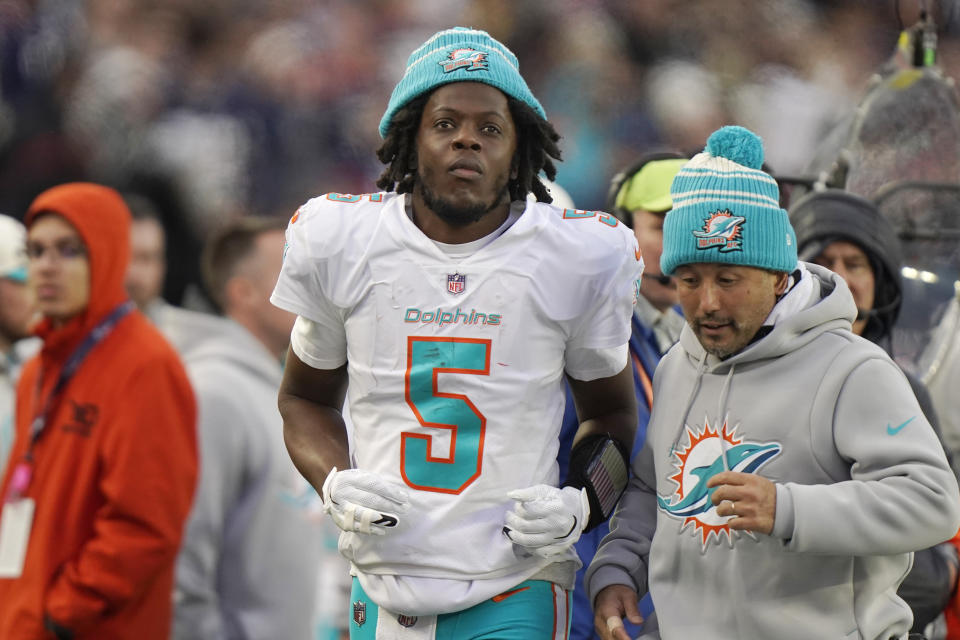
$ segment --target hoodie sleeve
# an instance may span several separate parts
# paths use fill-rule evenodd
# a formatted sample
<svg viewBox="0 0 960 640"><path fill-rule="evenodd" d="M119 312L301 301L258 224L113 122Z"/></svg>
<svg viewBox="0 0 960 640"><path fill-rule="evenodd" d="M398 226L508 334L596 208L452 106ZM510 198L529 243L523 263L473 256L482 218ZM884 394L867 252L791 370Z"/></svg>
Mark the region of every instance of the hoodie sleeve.
<svg viewBox="0 0 960 640"><path fill-rule="evenodd" d="M952 537L960 523L960 496L956 480L947 463L944 452L905 378L895 363L886 358L871 358L856 366L845 379L838 395L832 423L833 439L837 454L849 465L849 479L832 484L810 485L788 483L778 486L778 519L782 508L789 508L793 516L792 532L776 527L775 534L787 539L787 548L802 552L871 555L904 553L930 547Z"/></svg>
<svg viewBox="0 0 960 640"><path fill-rule="evenodd" d="M584 583L592 607L598 593L604 588L613 584L621 584L631 587L642 597L648 589L647 572L650 547L656 526L657 515L654 466L650 448L645 446L634 459L632 466L632 475L627 488L610 520L610 533L605 536L584 576Z"/></svg>
<svg viewBox="0 0 960 640"><path fill-rule="evenodd" d="M150 359L129 377L126 386L116 390L119 402L101 446L103 468L99 488L105 500L94 518L92 535L74 559L66 563L53 582L46 596L46 614L75 633L81 633L107 614L139 596L143 588L173 564L190 507L197 475L196 408L193 394L183 367L170 350L161 357Z"/></svg>

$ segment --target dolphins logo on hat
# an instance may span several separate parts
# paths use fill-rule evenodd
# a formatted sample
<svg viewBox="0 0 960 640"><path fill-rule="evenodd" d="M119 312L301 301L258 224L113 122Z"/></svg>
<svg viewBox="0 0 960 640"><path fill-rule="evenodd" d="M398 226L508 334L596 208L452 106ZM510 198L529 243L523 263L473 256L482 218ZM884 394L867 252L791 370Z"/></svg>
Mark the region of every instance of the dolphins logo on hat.
<svg viewBox="0 0 960 640"><path fill-rule="evenodd" d="M442 59L438 63L443 69L443 73L449 73L461 68L467 71L474 71L488 68L487 53L471 48L456 48L451 51L446 58Z"/></svg>
<svg viewBox="0 0 960 640"><path fill-rule="evenodd" d="M717 246L721 252L742 251L741 240L742 226L745 221L745 217L735 215L728 209L713 212L704 222L704 231L693 231L693 235L697 238L697 249L709 249Z"/></svg>

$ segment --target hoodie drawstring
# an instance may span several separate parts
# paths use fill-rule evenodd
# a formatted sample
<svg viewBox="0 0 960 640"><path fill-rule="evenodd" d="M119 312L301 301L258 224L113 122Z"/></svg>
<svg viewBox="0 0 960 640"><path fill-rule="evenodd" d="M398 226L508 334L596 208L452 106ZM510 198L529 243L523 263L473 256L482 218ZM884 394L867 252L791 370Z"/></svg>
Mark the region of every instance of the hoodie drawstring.
<svg viewBox="0 0 960 640"><path fill-rule="evenodd" d="M731 383L735 368L735 364L731 364L726 377L724 381L718 401L717 415L718 419L722 416L721 430L718 434L721 446L724 470L728 471L730 470L728 458L728 445L727 441L723 436L722 430L727 421L727 417L725 409Z"/></svg>
<svg viewBox="0 0 960 640"><path fill-rule="evenodd" d="M683 435L689 412L692 406L695 397L701 385L703 375L705 371L705 361L708 353L704 351L697 365L697 375L694 383L689 393L686 401L684 410L681 414L679 424L676 432L676 436L670 451L675 452L679 446L679 442Z"/></svg>
<svg viewBox="0 0 960 640"><path fill-rule="evenodd" d="M723 421L719 427L718 434L720 441L724 470L729 471L728 444L722 433L723 427L727 420L726 411L726 404L736 364L731 364L722 386L718 401L716 416L721 417ZM697 365L697 372L696 379L689 393L682 412L671 451L677 451L681 437L682 438L693 401L701 386L703 376L706 370L705 361L708 353L704 351Z"/></svg>

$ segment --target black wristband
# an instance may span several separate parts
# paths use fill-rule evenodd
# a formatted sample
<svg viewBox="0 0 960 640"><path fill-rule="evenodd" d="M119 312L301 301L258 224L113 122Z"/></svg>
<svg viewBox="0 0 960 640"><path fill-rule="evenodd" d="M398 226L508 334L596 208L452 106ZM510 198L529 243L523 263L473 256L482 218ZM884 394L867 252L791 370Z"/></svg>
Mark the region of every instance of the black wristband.
<svg viewBox="0 0 960 640"><path fill-rule="evenodd" d="M584 531L589 531L608 519L626 487L629 476L629 454L624 444L606 434L595 434L586 437L575 445L571 452L568 475L563 485L586 489L590 506L590 517Z"/></svg>

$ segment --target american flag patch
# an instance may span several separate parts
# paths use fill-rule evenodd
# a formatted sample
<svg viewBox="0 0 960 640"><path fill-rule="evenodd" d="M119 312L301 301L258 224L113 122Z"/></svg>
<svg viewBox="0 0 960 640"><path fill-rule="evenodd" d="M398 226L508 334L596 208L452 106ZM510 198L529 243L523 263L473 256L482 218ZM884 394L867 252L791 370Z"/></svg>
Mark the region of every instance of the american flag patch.
<svg viewBox="0 0 960 640"><path fill-rule="evenodd" d="M604 515L609 515L613 509L626 486L628 478L626 465L621 455L613 441L607 440L602 444L603 448L599 456L594 456L586 472L586 479L594 491Z"/></svg>

